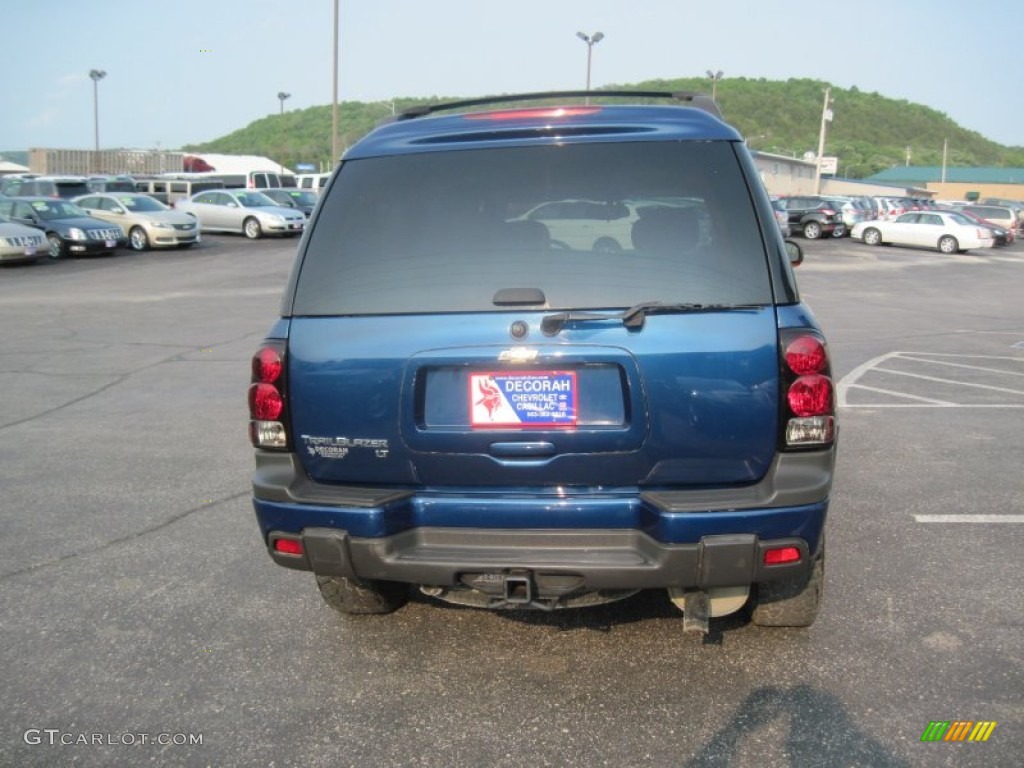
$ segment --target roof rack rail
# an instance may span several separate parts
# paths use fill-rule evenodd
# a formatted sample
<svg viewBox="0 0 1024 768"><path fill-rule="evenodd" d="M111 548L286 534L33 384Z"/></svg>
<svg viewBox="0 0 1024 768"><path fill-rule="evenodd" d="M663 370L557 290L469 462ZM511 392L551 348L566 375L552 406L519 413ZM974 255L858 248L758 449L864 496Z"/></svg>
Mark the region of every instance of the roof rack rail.
<svg viewBox="0 0 1024 768"><path fill-rule="evenodd" d="M605 97L663 99L679 102L685 106L699 108L721 119L722 115L716 102L706 95L695 92L679 91L675 92L618 90L578 91L572 90L525 93L486 97L435 104L419 105L407 108L392 119L400 121L419 118L441 111L495 104L557 98L586 98L593 99Z"/></svg>

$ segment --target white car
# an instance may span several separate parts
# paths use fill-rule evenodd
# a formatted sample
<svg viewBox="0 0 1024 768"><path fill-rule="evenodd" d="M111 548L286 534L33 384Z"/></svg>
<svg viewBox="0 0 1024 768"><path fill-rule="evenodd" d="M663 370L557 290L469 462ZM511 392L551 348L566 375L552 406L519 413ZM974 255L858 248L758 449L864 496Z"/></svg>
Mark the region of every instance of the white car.
<svg viewBox="0 0 1024 768"><path fill-rule="evenodd" d="M990 248L995 244L992 233L959 213L935 211L903 213L893 221L878 220L861 222L855 225L851 233L852 238L861 240L868 245L890 244L934 248L944 253L953 254L973 249Z"/></svg>
<svg viewBox="0 0 1024 768"><path fill-rule="evenodd" d="M296 209L282 207L262 193L243 189L207 190L196 194L190 200L180 200L175 203L175 209L194 215L199 221L202 232L225 232L242 233L251 239L257 239L265 235L274 234L298 236L304 231L306 219L305 215Z"/></svg>

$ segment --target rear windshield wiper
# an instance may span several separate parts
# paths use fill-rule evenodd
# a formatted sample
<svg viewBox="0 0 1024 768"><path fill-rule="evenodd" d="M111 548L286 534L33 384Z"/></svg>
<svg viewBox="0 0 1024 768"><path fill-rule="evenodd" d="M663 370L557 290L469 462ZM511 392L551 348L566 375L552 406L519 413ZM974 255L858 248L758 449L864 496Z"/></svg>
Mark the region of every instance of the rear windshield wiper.
<svg viewBox="0 0 1024 768"><path fill-rule="evenodd" d="M544 317L541 324L542 332L546 335L553 336L562 330L566 324L573 321L620 320L627 329L639 329L643 327L647 315L661 313L667 314L740 309L760 309L762 305L750 304L745 305L713 303L665 303L658 301L649 301L636 304L619 313L596 313L577 311L560 312Z"/></svg>

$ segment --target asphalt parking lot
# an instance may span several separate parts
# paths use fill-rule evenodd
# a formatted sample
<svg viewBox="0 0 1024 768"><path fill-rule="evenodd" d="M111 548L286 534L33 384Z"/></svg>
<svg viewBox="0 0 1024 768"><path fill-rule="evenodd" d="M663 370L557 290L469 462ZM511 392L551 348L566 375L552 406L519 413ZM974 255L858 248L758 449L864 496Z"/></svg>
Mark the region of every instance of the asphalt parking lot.
<svg viewBox="0 0 1024 768"><path fill-rule="evenodd" d="M4 494L0 510L5 557L0 561L1 765L602 766L1016 766L1024 749L1021 552L1024 547L1024 302L1024 245L956 256L837 240L805 242L800 286L829 335L840 399L840 456L830 515L825 607L815 626L805 630L761 630L739 615L720 621L706 639L683 634L681 616L662 593L644 593L618 604L555 614L463 610L419 598L389 617L341 618L320 603L311 575L279 569L263 551L249 500L250 451L245 426L250 354L274 318L297 242L208 236L192 251L117 255L0 269L0 378L5 394L0 426ZM996 722L984 743L921 741L934 721Z"/></svg>

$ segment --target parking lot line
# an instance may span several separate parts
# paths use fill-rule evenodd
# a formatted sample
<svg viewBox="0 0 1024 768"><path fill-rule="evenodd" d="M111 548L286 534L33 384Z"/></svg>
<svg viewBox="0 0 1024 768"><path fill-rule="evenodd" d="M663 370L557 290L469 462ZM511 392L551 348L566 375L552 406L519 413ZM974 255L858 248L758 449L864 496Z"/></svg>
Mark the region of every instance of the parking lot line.
<svg viewBox="0 0 1024 768"><path fill-rule="evenodd" d="M892 396L910 399L923 402L938 407L957 407L956 403L928 398L921 396L905 393L859 384L852 384L848 386L861 390L865 390ZM901 405L899 404L890 404L893 405Z"/></svg>
<svg viewBox="0 0 1024 768"><path fill-rule="evenodd" d="M884 367L885 363L903 361L928 365L938 365L986 374L994 374L998 377L1005 376L1024 376L1024 372L1000 367L990 367L1006 361L1018 364L1024 362L1021 357L946 353L895 351L881 355L858 366L845 376L837 385L837 404L840 409L859 408L1023 408L1024 403L959 403L860 383L861 379L874 371L968 389L979 389L999 392L1009 395L1024 395L1023 390L932 376ZM902 403L880 403L848 402L850 390L861 390L910 401ZM949 359L986 361L989 365L976 365L963 362L954 362Z"/></svg>
<svg viewBox="0 0 1024 768"><path fill-rule="evenodd" d="M874 370L880 372L926 380L940 383L953 384L958 386L971 387L1002 392L1012 394L1024 395L1024 391L1000 387L995 386L929 376L925 375L876 367Z"/></svg>
<svg viewBox="0 0 1024 768"><path fill-rule="evenodd" d="M975 515L965 514L940 514L930 515L925 514L921 515L912 515L917 523L972 523L981 524L1024 523L1024 514L979 514Z"/></svg>
<svg viewBox="0 0 1024 768"><path fill-rule="evenodd" d="M1024 371L1012 371L1001 369L955 363L949 361L919 357L915 357L910 354L905 353L901 355L901 359L951 367L963 368L971 370L996 373L1017 376L1024 376ZM1020 360L1017 358L999 358L1003 359Z"/></svg>

